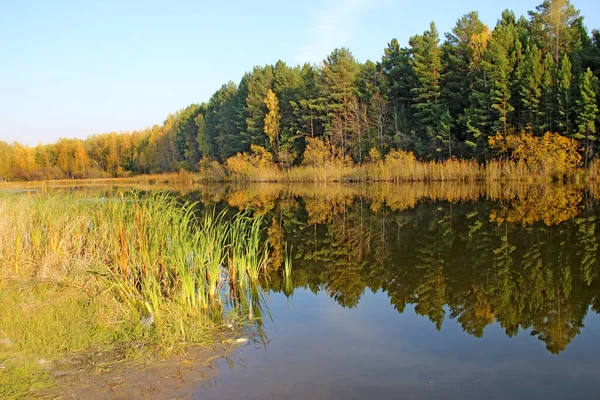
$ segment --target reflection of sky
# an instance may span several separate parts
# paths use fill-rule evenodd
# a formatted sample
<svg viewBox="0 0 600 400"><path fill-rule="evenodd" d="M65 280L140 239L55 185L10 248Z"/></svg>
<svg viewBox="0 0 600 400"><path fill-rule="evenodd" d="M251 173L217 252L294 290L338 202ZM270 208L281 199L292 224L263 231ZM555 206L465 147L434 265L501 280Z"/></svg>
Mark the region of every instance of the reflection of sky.
<svg viewBox="0 0 600 400"><path fill-rule="evenodd" d="M216 383L210 391L200 388L195 393L196 399L377 399L381 398L416 399L443 398L462 399L477 398L498 399L513 398L532 399L597 398L597 384L600 380L600 350L595 339L600 331L600 317L591 311L583 330L560 355L553 355L546 350L544 343L524 332L512 338L507 337L498 323L486 328L483 339L467 335L455 320L446 320L440 333L427 317L419 316L409 306L402 315L394 310L385 294L365 291L359 305L353 309L344 309L322 292L317 295L297 289L294 298L289 300L280 294L271 294L270 309L274 320L266 323L267 333L271 341L265 350L261 345L248 346L236 353L244 362L245 368L237 367L233 370L222 360Z"/></svg>

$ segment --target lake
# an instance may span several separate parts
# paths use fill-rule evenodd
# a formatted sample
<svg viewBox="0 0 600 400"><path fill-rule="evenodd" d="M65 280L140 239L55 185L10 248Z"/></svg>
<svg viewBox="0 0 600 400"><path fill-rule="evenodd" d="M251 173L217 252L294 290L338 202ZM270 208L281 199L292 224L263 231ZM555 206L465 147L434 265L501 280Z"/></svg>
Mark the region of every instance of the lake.
<svg viewBox="0 0 600 400"><path fill-rule="evenodd" d="M404 399L533 399L596 399L600 372L600 312L599 217L598 194L593 188L541 185L464 185L447 183L400 185L294 185L262 184L234 187L220 185L170 188L177 197L197 203L198 213L245 210L264 219L264 236L269 238L273 272L262 282L263 298L255 304L254 337L230 358L219 360L217 377L199 385L191 396L196 399L363 399L367 398ZM124 188L83 188L72 190L99 191L109 196ZM283 262L288 254L292 261L292 275L286 279Z"/></svg>
<svg viewBox="0 0 600 400"><path fill-rule="evenodd" d="M343 185L311 186L254 185L243 188L207 188L180 194L187 199L201 201L200 207L247 209L264 216L276 266L287 250L294 263L290 283L278 271L263 285L267 294L259 338L236 353L234 359L220 361L218 378L199 387L193 397L199 399L340 399L388 398L399 399L467 399L490 398L534 399L596 398L600 372L600 304L598 208L593 191L563 186L526 186L416 185L347 186Z"/></svg>

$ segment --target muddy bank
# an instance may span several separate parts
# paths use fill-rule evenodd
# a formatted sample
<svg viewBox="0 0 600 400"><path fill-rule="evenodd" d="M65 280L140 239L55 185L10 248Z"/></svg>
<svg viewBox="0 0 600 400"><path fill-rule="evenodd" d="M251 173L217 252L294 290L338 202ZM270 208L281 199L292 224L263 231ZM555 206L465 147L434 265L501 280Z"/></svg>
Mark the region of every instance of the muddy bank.
<svg viewBox="0 0 600 400"><path fill-rule="evenodd" d="M210 348L195 347L187 349L185 353L165 360L146 362L125 362L116 358L114 354L97 352L56 363L53 369L57 382L52 389L40 394L44 397L71 399L101 399L120 400L143 399L186 399L204 382L209 385L218 373L216 360L223 358L228 359L233 358L235 349L245 344L243 339L240 343L231 343L217 344Z"/></svg>

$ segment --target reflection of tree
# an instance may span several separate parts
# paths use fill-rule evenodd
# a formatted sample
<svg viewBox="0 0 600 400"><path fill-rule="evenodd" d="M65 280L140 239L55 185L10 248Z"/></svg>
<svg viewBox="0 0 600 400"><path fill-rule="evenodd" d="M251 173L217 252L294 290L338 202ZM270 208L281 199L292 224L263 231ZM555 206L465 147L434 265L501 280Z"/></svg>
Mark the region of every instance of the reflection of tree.
<svg viewBox="0 0 600 400"><path fill-rule="evenodd" d="M351 308L357 305L365 289L365 285L362 279L361 266L354 264L348 264L337 262L332 268L328 279L327 288L331 296L342 306Z"/></svg>
<svg viewBox="0 0 600 400"><path fill-rule="evenodd" d="M533 324L533 329L531 333L546 343L546 347L552 354L557 354L566 348L566 347L576 335L580 333L586 313L587 307L582 308L577 304L567 302L557 289L556 296L552 299L544 302L536 314Z"/></svg>
<svg viewBox="0 0 600 400"><path fill-rule="evenodd" d="M452 237L451 216L447 216L439 220L432 218L430 224L430 228L417 237L416 250L416 256L417 264L414 266L422 271L420 283L416 288L415 297L416 301L415 310L418 314L427 315L431 321L435 323L437 329L440 330L445 317L444 305L447 303L446 294L445 260L448 259L449 249L452 244Z"/></svg>
<svg viewBox="0 0 600 400"><path fill-rule="evenodd" d="M598 244L596 240L596 216L587 216L589 217L575 219L575 223L578 225L577 234L577 240L581 245L578 255L581 257L581 272L582 278L589 286L598 275L598 263L597 258Z"/></svg>
<svg viewBox="0 0 600 400"><path fill-rule="evenodd" d="M271 223L267 231L269 242L271 249L270 259L272 268L276 270L280 268L283 263L284 257L284 250L285 244L284 233L278 216L274 215L272 219Z"/></svg>
<svg viewBox="0 0 600 400"><path fill-rule="evenodd" d="M494 210L490 215L490 219L501 224L506 220L510 223L525 225L531 225L539 221L543 221L548 226L560 224L562 222L572 219L578 215L579 211L578 207L582 199L582 192L576 188L568 187L548 187L544 186L538 187L534 186L519 192L517 197L511 200L508 206L508 212L499 214Z"/></svg>
<svg viewBox="0 0 600 400"><path fill-rule="evenodd" d="M513 336L518 332L519 326L519 316L521 308L519 294L513 272L513 252L517 249L509 240L508 223L504 223L504 233L500 238L500 242L497 248L493 250L493 259L492 263L493 273L492 278L489 285L490 297L491 302L495 305L496 315L507 335Z"/></svg>
<svg viewBox="0 0 600 400"><path fill-rule="evenodd" d="M482 194L477 190L455 188L416 187L412 193L395 193L393 186L361 187L343 186L332 189L317 187L315 193L304 187L276 188L260 194L258 190L247 190L235 196L231 193L222 197L239 208L250 208L267 214L267 232L272 248L272 264L276 269L285 247L293 248L292 285L316 291L325 290L343 307L357 306L365 289L385 291L396 311L402 312L411 304L417 313L426 316L440 329L446 316L457 320L468 334L481 337L488 325L497 322L510 337L526 329L545 342L549 352L561 352L579 332L590 305L600 312L600 286L598 256L597 212L590 205L583 210L581 193L569 187L536 187L508 188L487 194L493 201L474 201ZM266 283L273 290L283 290L280 267Z"/></svg>

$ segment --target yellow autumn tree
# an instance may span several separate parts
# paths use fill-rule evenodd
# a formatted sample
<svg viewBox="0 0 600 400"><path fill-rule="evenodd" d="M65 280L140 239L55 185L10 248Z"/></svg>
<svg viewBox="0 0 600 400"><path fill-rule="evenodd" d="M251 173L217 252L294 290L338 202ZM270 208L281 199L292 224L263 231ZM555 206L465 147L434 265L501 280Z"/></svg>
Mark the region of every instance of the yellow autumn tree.
<svg viewBox="0 0 600 400"><path fill-rule="evenodd" d="M75 142L74 149L74 160L75 168L76 172L86 178L89 168L90 160L84 145L83 141L79 140Z"/></svg>
<svg viewBox="0 0 600 400"><path fill-rule="evenodd" d="M480 64L487 49L488 42L491 37L491 32L487 24L480 33L473 34L469 43L469 47L471 52L470 66L471 70L476 69Z"/></svg>
<svg viewBox="0 0 600 400"><path fill-rule="evenodd" d="M278 154L279 150L279 137L281 116L279 110L279 102L275 93L270 89L268 89L264 102L268 111L264 119L264 131L269 139L269 142L273 150L273 154Z"/></svg>

